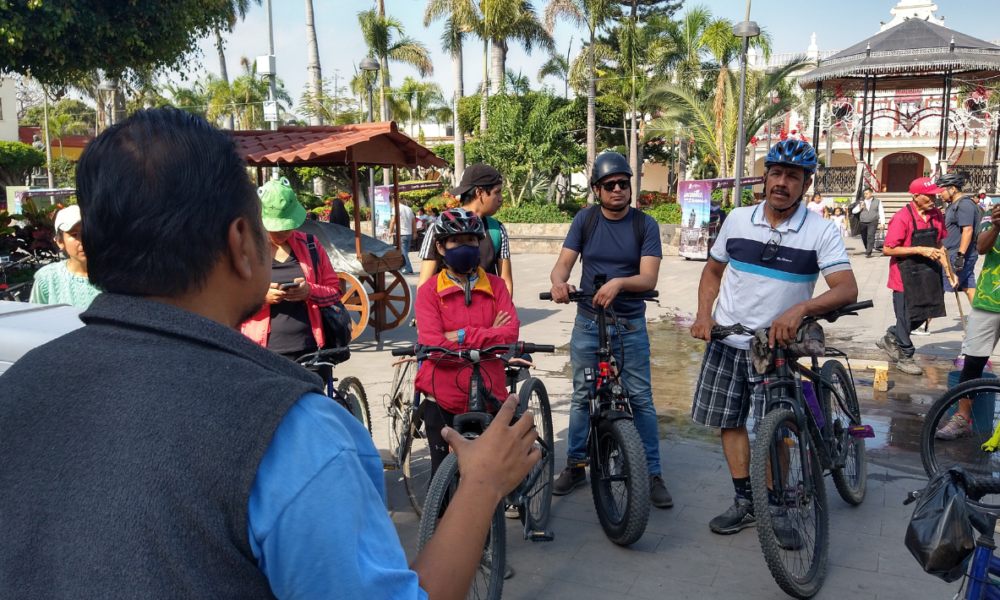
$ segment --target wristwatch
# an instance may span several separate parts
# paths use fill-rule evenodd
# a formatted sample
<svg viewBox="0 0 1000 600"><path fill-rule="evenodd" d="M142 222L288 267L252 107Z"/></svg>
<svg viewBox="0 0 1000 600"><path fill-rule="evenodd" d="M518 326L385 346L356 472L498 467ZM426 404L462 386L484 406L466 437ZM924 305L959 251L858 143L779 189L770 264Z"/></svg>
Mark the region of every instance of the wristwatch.
<svg viewBox="0 0 1000 600"><path fill-rule="evenodd" d="M459 329L457 333L458 337L458 343L463 346L465 342L466 332L464 329Z"/></svg>

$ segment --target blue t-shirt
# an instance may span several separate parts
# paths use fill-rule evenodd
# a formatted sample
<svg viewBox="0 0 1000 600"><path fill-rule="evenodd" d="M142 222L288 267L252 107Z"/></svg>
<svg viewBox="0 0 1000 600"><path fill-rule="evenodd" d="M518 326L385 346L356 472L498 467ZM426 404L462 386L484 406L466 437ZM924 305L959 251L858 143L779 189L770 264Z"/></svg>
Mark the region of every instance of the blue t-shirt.
<svg viewBox="0 0 1000 600"><path fill-rule="evenodd" d="M280 423L259 466L248 503L248 526L251 548L277 599L315 600L334 598L427 599L426 593L419 587L417 574L410 570L393 524L387 513L382 460L365 427L352 415L326 395L306 394L290 409Z"/></svg>
<svg viewBox="0 0 1000 600"><path fill-rule="evenodd" d="M645 217L645 234L643 238L643 247L639 248L633 229L632 221L637 210L631 207L625 217L617 221L607 219L599 207L595 206L579 212L574 219L562 247L582 254L583 262L581 283L579 288L585 292L592 292L595 275L605 274L608 280L624 277L629 277L639 274L641 257L648 256L662 258L662 249L658 225L653 218ZM630 319L644 317L646 308L643 300L625 300L620 298L611 303L617 317ZM589 210L600 210L595 231L587 240L586 248L582 247L586 215Z"/></svg>
<svg viewBox="0 0 1000 600"><path fill-rule="evenodd" d="M972 198L964 196L950 203L945 211L945 223L948 236L941 241L949 253L949 257L953 262L960 249L962 230L966 227L972 227L973 235L965 254L965 265L973 265L978 257L975 232L979 225L978 218L978 203Z"/></svg>

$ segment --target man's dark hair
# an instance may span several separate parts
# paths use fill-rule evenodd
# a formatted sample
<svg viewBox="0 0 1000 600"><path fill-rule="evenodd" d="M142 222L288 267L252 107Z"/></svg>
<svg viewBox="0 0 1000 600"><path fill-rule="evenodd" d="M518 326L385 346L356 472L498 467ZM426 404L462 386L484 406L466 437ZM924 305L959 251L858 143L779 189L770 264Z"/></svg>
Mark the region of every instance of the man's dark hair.
<svg viewBox="0 0 1000 600"><path fill-rule="evenodd" d="M476 199L476 190L481 189L488 195L495 188L503 184L499 183L493 186L480 186L474 187L461 194L460 199L461 205L464 206L468 205Z"/></svg>
<svg viewBox="0 0 1000 600"><path fill-rule="evenodd" d="M121 123L110 128L88 144L79 161L76 174L78 200L82 213L82 236L86 241L89 278L94 285L107 292L132 295L173 297L202 288L219 259L228 254L228 228L237 217L246 217L257 234L258 250L263 257L266 239L260 220L261 205L252 182L230 136L214 128L203 118L176 109L140 110Z"/></svg>

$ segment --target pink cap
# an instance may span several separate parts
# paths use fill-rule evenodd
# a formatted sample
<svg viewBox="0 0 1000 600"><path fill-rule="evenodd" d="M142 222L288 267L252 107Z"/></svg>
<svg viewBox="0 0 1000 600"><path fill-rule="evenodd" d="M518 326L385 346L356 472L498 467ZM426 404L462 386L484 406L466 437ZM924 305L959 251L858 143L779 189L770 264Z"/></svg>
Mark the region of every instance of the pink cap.
<svg viewBox="0 0 1000 600"><path fill-rule="evenodd" d="M932 178L927 177L923 177L914 180L909 187L909 193L912 195L922 195L933 196L943 192L944 190L936 186Z"/></svg>

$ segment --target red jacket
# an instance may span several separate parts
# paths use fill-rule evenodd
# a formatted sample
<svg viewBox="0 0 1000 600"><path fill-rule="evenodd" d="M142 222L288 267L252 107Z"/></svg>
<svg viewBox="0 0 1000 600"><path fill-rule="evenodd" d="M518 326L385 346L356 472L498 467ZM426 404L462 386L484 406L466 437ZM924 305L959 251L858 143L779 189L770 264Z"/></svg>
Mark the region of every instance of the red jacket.
<svg viewBox="0 0 1000 600"><path fill-rule="evenodd" d="M306 301L310 323L318 347L323 347L325 341L320 311L320 307L330 306L340 300L341 296L339 279L323 247L316 241L316 246L319 262L317 270L312 263L312 258L308 247L306 234L295 230L288 242L303 271L305 280L310 286L310 295ZM265 302L259 311L250 319L241 325L241 332L255 342L265 347L270 330L270 305ZM315 273L318 270L318 284Z"/></svg>
<svg viewBox="0 0 1000 600"><path fill-rule="evenodd" d="M463 289L452 281L444 270L435 278L427 281L418 290L415 307L418 330L418 342L424 345L439 346L451 349L464 348L479 349L494 345L518 342L520 322L504 280L479 268L477 282L473 288L471 305L466 307ZM415 384L417 390L435 399L443 409L455 414L468 413L468 393L471 367L447 360L426 361L417 372ZM506 400L505 374L501 360L489 360L481 363L481 374L488 390L501 401ZM464 347L445 338L444 332L464 329L466 333ZM492 328L496 315L503 310L511 316L510 323L498 328Z"/></svg>

